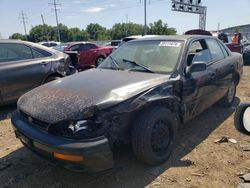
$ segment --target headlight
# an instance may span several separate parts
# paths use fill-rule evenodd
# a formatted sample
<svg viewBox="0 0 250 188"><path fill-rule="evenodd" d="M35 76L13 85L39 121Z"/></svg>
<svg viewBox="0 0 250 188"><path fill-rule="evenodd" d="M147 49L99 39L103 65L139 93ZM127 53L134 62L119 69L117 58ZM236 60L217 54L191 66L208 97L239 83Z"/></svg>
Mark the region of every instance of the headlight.
<svg viewBox="0 0 250 188"><path fill-rule="evenodd" d="M81 120L83 121L78 121L75 123L68 124L70 125L68 127L71 131L72 129L73 134L75 134L80 131L86 130L88 128L87 121L88 120Z"/></svg>
<svg viewBox="0 0 250 188"><path fill-rule="evenodd" d="M100 122L98 122L91 120L81 120L77 121L64 121L50 126L48 132L55 135L61 136L65 138L76 139L85 139L92 138L103 135L105 131L105 130Z"/></svg>

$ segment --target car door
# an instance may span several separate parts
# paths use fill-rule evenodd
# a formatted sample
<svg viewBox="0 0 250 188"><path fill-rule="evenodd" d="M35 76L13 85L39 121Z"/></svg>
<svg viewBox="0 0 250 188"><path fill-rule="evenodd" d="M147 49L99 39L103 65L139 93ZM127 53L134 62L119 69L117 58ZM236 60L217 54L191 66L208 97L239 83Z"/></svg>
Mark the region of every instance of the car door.
<svg viewBox="0 0 250 188"><path fill-rule="evenodd" d="M31 89L36 87L40 85L44 79L51 65L49 57L40 57L34 58L35 55L38 56L39 52L35 53L36 51L30 47L24 44L16 43L0 43L0 49L5 50L5 54L0 58L0 83L1 99L3 103L14 101L23 94ZM42 56L42 54L39 55Z"/></svg>
<svg viewBox="0 0 250 188"><path fill-rule="evenodd" d="M86 44L81 44L80 47L80 59L82 63L82 66L88 66L95 65L96 52L98 51L94 50L95 48L96 50L96 45L88 43L84 43Z"/></svg>
<svg viewBox="0 0 250 188"><path fill-rule="evenodd" d="M214 39L206 39L206 42L210 50L213 62L213 66L216 72L216 78L217 76L216 83L217 88L216 90L216 94L215 92L213 98L217 101L223 97L226 93L230 85L233 78L234 62L234 61L229 55L229 54L225 48L218 40Z"/></svg>
<svg viewBox="0 0 250 188"><path fill-rule="evenodd" d="M188 52L185 64L187 68L196 62L202 62L207 64L207 69L204 71L194 72L189 75L185 75L183 83L183 91L182 93L183 101L186 107L186 115L185 119L187 120L197 115L203 111L214 103L213 95L216 91L216 74L214 68L212 64L212 60L210 52L204 39L196 40L191 43L188 48Z"/></svg>

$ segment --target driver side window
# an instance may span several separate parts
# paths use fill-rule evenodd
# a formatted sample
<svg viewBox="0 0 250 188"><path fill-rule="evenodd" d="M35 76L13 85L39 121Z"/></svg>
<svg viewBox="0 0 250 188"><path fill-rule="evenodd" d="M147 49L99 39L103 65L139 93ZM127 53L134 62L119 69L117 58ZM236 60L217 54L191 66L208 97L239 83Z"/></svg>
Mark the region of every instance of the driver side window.
<svg viewBox="0 0 250 188"><path fill-rule="evenodd" d="M211 62L212 60L211 55L207 46L204 40L196 40L198 41L194 41L190 46L189 51L188 49L187 65L190 66L193 62L197 62L199 61L207 63L207 64Z"/></svg>

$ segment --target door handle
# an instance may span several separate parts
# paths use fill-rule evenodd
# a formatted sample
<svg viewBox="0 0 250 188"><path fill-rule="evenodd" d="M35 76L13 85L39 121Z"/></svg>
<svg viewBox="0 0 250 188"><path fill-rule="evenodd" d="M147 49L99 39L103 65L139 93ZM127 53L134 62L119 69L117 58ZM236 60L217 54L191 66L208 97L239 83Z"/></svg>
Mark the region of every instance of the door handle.
<svg viewBox="0 0 250 188"><path fill-rule="evenodd" d="M231 71L232 70L234 70L234 65L232 63L230 66Z"/></svg>
<svg viewBox="0 0 250 188"><path fill-rule="evenodd" d="M39 64L46 65L49 63L49 62L44 61Z"/></svg>
<svg viewBox="0 0 250 188"><path fill-rule="evenodd" d="M216 78L216 73L212 73L208 76L213 79Z"/></svg>

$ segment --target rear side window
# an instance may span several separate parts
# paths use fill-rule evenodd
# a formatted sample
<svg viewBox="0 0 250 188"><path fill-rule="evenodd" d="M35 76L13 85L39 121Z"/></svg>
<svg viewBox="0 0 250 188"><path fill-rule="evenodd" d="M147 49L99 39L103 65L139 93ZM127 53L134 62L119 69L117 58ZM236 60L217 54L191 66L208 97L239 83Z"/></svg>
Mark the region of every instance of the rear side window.
<svg viewBox="0 0 250 188"><path fill-rule="evenodd" d="M96 45L92 44L87 44L89 43L85 44L81 44L80 47L80 51L85 51L96 48Z"/></svg>
<svg viewBox="0 0 250 188"><path fill-rule="evenodd" d="M218 43L222 50L225 57L229 56L229 53L228 52L223 45L219 42Z"/></svg>
<svg viewBox="0 0 250 188"><path fill-rule="evenodd" d="M8 51L5 47L4 49L0 43L0 62L4 61L4 58L5 60L8 56Z"/></svg>
<svg viewBox="0 0 250 188"><path fill-rule="evenodd" d="M207 44L210 50L213 61L219 61L225 58L224 55L224 54L221 48L216 40L212 39L206 39Z"/></svg>
<svg viewBox="0 0 250 188"><path fill-rule="evenodd" d="M4 44L0 44L0 50L1 48L0 57L0 62L4 62L15 61L25 60L32 59L32 53L31 48L27 46L22 44L10 43L2 43Z"/></svg>
<svg viewBox="0 0 250 188"><path fill-rule="evenodd" d="M33 58L37 58L48 57L52 55L52 54L48 52L38 48L33 47L35 48L32 48Z"/></svg>
<svg viewBox="0 0 250 188"><path fill-rule="evenodd" d="M44 57L44 55L37 51L33 49L32 48L33 58L40 58Z"/></svg>

